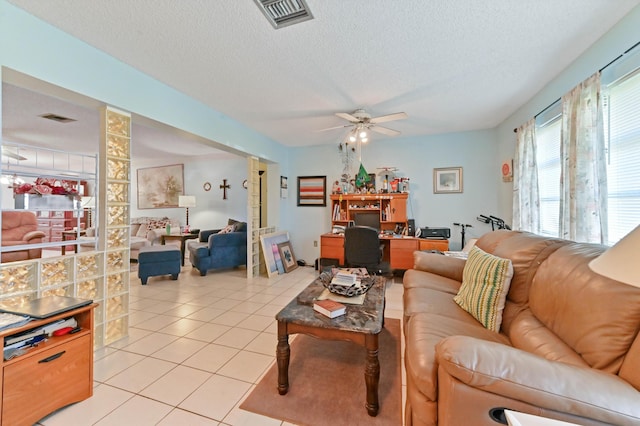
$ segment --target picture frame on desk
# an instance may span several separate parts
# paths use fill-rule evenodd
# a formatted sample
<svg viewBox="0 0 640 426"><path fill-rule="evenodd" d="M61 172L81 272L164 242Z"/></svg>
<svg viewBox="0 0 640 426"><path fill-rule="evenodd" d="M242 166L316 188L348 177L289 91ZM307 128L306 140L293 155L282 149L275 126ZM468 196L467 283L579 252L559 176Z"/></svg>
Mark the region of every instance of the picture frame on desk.
<svg viewBox="0 0 640 426"><path fill-rule="evenodd" d="M327 196L326 181L326 176L298 176L298 183L297 206L313 206L326 207L327 203L326 200Z"/></svg>
<svg viewBox="0 0 640 426"><path fill-rule="evenodd" d="M463 180L462 167L450 167L446 168L434 168L433 182L435 194L462 193L463 191Z"/></svg>

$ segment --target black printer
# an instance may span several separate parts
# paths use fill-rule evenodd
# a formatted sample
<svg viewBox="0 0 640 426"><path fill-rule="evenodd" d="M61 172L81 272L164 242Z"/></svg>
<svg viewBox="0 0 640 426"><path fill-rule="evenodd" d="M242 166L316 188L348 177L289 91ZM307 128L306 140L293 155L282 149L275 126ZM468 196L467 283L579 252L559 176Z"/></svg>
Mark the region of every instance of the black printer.
<svg viewBox="0 0 640 426"><path fill-rule="evenodd" d="M431 239L450 239L450 228L437 228L425 227L420 229L420 238Z"/></svg>

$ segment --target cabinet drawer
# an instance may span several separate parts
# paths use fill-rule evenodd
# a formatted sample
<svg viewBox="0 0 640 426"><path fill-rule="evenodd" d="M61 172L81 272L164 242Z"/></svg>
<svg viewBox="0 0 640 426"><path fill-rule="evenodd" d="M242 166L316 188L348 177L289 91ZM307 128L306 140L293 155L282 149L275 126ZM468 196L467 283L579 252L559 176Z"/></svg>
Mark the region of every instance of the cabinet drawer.
<svg viewBox="0 0 640 426"><path fill-rule="evenodd" d="M344 238L340 237L321 237L321 246L324 247L336 247L343 248L344 246Z"/></svg>
<svg viewBox="0 0 640 426"><path fill-rule="evenodd" d="M448 251L449 247L448 240L430 240L426 239L420 241L420 250L431 250Z"/></svg>
<svg viewBox="0 0 640 426"><path fill-rule="evenodd" d="M408 250L413 251L418 249L418 242L414 239L403 239L397 238L399 239L391 239L390 242L392 250Z"/></svg>
<svg viewBox="0 0 640 426"><path fill-rule="evenodd" d="M16 362L4 367L3 388L2 423L8 425L31 425L46 415L71 403L83 400L92 395L92 374L88 374L92 369L92 348L91 333L76 338L68 339L62 344L40 351L36 349L32 350L33 354L29 354L16 358Z"/></svg>

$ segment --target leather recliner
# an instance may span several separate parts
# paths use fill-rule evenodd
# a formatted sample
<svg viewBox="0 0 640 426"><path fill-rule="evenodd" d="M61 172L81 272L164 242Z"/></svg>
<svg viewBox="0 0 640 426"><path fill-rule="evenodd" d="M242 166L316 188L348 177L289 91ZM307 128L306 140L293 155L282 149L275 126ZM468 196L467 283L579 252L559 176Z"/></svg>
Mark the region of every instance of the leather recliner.
<svg viewBox="0 0 640 426"><path fill-rule="evenodd" d="M2 211L2 221L1 244L3 248L13 246L17 246L42 243L45 236L44 232L38 230L37 218L33 212L27 211ZM42 248L29 248L12 251L3 251L1 257L1 263L24 260L41 258Z"/></svg>

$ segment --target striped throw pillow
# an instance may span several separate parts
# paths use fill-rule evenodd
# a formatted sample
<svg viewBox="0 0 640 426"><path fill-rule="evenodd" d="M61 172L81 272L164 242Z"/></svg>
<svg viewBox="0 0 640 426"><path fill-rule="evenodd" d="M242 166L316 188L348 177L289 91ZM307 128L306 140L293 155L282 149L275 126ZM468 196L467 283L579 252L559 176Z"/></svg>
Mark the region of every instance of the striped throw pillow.
<svg viewBox="0 0 640 426"><path fill-rule="evenodd" d="M487 329L499 332L502 320L502 314L513 274L513 269L511 260L497 257L485 252L477 247L472 247L463 271L463 281L458 293L454 298L455 302L480 322Z"/></svg>

